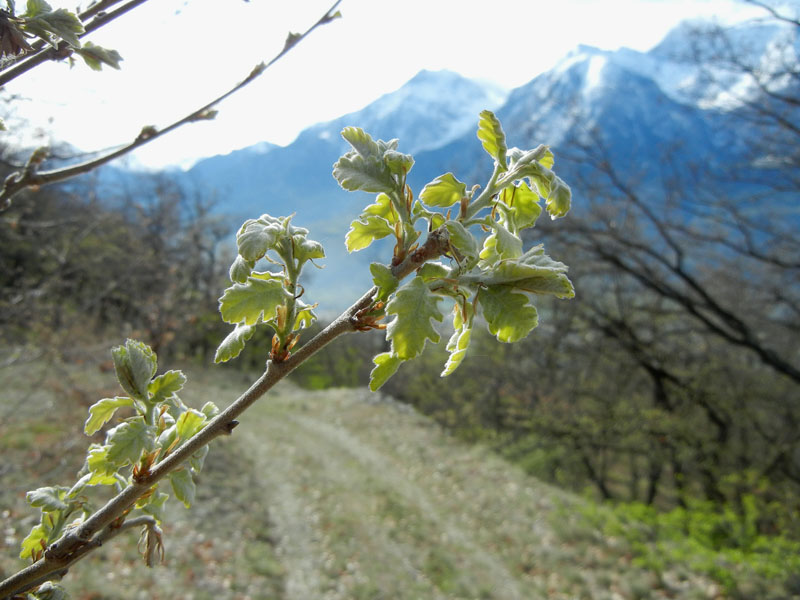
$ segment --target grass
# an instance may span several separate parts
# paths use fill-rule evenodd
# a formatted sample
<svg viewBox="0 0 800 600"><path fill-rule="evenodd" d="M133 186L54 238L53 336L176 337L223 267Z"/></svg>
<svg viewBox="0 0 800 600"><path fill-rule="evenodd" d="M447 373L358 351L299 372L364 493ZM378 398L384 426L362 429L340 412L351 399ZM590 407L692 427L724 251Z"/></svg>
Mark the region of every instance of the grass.
<svg viewBox="0 0 800 600"><path fill-rule="evenodd" d="M166 565L149 570L136 558L136 536L117 540L74 568L64 584L79 599L204 598L328 600L341 599L570 599L721 598L719 587L688 569L668 568L658 574L636 565L624 541L607 536L580 516L585 501L530 477L486 449L463 444L447 436L434 422L387 398L360 390L303 391L285 383L251 409L230 438L214 444L199 483L197 500L189 511L174 503L165 524ZM18 543L33 523L34 513L24 504L24 491L41 485L70 483L80 465L88 439L78 437L88 404L106 394L114 376L84 365L59 367L61 374L42 389L20 383L50 381L42 372L0 371L0 411L18 406L2 424L3 472L0 496L3 534L0 545L0 570L9 573L18 568ZM232 370L216 369L191 374L183 399L195 407L209 400L224 406L246 387L248 379ZM68 391L70 381L78 384L79 393ZM49 424L55 414L58 427Z"/></svg>

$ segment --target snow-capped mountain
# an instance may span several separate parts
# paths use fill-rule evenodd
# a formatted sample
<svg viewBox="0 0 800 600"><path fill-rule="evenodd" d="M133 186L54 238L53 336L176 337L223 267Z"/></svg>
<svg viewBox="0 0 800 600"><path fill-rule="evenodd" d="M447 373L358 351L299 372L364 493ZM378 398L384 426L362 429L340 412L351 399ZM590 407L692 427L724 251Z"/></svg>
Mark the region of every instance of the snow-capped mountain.
<svg viewBox="0 0 800 600"><path fill-rule="evenodd" d="M200 161L182 177L186 186L216 191L222 203L218 208L241 220L267 213L279 216L295 214L294 222L311 230L314 238L323 242L331 265L357 264L360 272L361 261L370 251L354 257L346 257L343 241L350 222L370 200L365 194L354 194L341 190L331 176L332 166L349 147L339 134L345 126L360 126L376 138L400 140L400 150L407 153L417 153L438 148L463 135L467 128L473 129L480 110L499 107L506 94L495 87L473 81L449 71L422 71L395 92L385 95L363 109L332 121L315 125L303 131L293 143L285 147L263 146L247 148L230 154ZM330 269L311 273L318 287L331 289L329 301L341 303L360 291L369 279L344 279ZM381 258L373 252L373 261Z"/></svg>
<svg viewBox="0 0 800 600"><path fill-rule="evenodd" d="M363 128L376 138L400 140L402 151L412 154L441 147L460 136L474 123L476 115L485 108L495 109L505 100L506 93L498 88L470 80L450 71L422 71L395 92L383 96L363 109L331 121L314 125L303 131L293 143L285 147L264 146L252 147L223 156L219 156L200 161L188 172L189 178L204 186L212 186L227 194L235 195L235 207L248 211L260 205L264 211L272 208L264 202L266 197L282 204L281 196L288 196L296 206L296 213L307 217L306 206L319 213L316 196L337 190L330 177L331 166L349 146L340 136L341 129L351 125ZM302 180L302 193L295 193Z"/></svg>
<svg viewBox="0 0 800 600"><path fill-rule="evenodd" d="M331 265L355 265L360 272L364 261L380 260L383 256L369 250L345 260L342 240L349 223L370 200L367 195L342 192L331 177L331 166L347 147L338 134L345 125L360 126L378 139L400 138L400 151L414 154L416 162L408 180L415 190L447 170L469 185L480 182L491 166L475 135L478 113L485 108L495 109L507 134L509 145L528 148L545 142L554 148L558 173L571 183L590 168L585 162L564 160L580 146L599 146L618 172L642 185L652 185L663 193L663 181L683 174L696 176L698 164L708 176L750 160L748 138L757 133L730 126L729 116L741 107L758 82L720 59L721 48L712 35L695 36L699 23L688 23L677 28L647 54L627 49L608 51L580 45L552 69L506 95L450 72L421 72L398 91L388 94L356 113L308 128L290 146L253 148L199 162L187 175L204 186L218 189L226 203L221 209L246 218L266 212L277 215L297 213L295 222L310 229L327 246ZM795 66L800 45L795 30L777 25L752 24L729 30L739 52L764 72L774 73L793 51ZM368 283L368 278L343 277L330 270L317 274L320 285L338 284L332 298L350 299ZM791 85L791 78L771 78L770 86ZM580 210L582 190L574 187L576 210ZM341 289L343 279L352 290Z"/></svg>
<svg viewBox="0 0 800 600"><path fill-rule="evenodd" d="M761 84L775 91L798 82L798 74L778 78L773 75L787 70L785 65L797 65L800 48L796 27L759 23L738 26L725 31L727 43L733 43L737 55L751 65L758 80L727 60L724 44L713 25L694 22L680 25L650 52L644 53L626 49L607 51L580 45L553 68L511 92L497 114L503 124L510 145L529 148L543 142L555 148L556 156L574 155L576 146L599 146L618 171L643 182L660 182L682 170L688 173L701 163L708 174L756 159L748 155L750 136L764 133L730 125ZM467 179L483 171L480 147L475 143L472 131L445 147L417 157L417 170L429 177L442 170L451 170ZM556 164L566 176L585 166L562 162Z"/></svg>
<svg viewBox="0 0 800 600"><path fill-rule="evenodd" d="M494 109L501 105L508 93L498 87L472 81L448 70L432 71L423 70L398 90L385 95L361 110L332 121L313 126L303 133L309 136L315 135L322 139L335 139L342 150L348 147L339 137L339 132L346 126L354 124L369 132L376 138L387 139L397 138L401 140L404 152L414 154L426 150L438 148L461 136L465 131L474 125L475 115L485 108Z"/></svg>

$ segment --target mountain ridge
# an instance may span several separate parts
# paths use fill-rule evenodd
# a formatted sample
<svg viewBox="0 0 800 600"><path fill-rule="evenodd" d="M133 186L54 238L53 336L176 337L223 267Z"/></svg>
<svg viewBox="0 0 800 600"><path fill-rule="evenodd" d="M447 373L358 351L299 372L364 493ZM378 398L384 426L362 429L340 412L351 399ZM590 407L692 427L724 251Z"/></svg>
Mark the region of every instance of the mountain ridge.
<svg viewBox="0 0 800 600"><path fill-rule="evenodd" d="M374 247L351 257L344 252L343 240L349 224L371 200L369 195L343 192L331 177L331 166L348 147L338 134L345 125L359 126L376 138L399 138L399 151L414 154L416 162L407 180L417 194L423 185L444 172L452 172L466 184L483 183L492 166L475 135L479 111L493 107L505 130L509 146L531 148L543 142L554 149L557 173L569 183L593 167L569 158L575 148L600 148L615 169L640 182L656 202L665 193L664 182L671 177L693 177L698 166L716 177L733 164L745 164L749 159L747 137L728 123L735 104L721 102L720 80L737 86L739 81L712 65L720 77L702 88L707 73L676 50L691 47L694 24L685 24L672 31L647 54L624 48L613 52L580 45L554 67L504 95L502 105L491 106L501 98L500 94L449 71L422 71L397 91L386 95L361 110L305 129L292 144L260 153L244 150L232 158L216 157L200 162L185 175L207 189L219 189L226 203L220 207L238 218L252 218L262 214L296 214L295 222L308 228L327 247L329 268L314 275L315 284L337 290L324 298L338 308L346 306L344 298L358 297L370 282L365 264L371 260L387 260ZM758 61L768 61L785 29L758 26L737 28L736 35L751 42ZM578 211L585 191L578 187L573 190ZM365 273L364 277L343 276L339 269ZM720 191L742 193L732 183ZM225 173L225 180L212 175L211 164L216 172Z"/></svg>

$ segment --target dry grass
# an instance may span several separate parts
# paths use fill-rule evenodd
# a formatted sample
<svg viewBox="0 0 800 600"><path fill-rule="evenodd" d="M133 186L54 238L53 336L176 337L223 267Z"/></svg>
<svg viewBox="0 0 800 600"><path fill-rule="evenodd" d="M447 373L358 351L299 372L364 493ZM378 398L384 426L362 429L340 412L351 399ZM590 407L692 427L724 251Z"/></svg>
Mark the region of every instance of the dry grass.
<svg viewBox="0 0 800 600"><path fill-rule="evenodd" d="M661 578L633 566L623 543L601 537L570 510L582 500L536 480L482 448L465 446L444 434L435 424L404 406L362 390L333 390L309 393L286 384L254 406L232 437L213 446L192 510L173 506L166 527L167 565L149 571L136 558L135 539L117 541L77 567L64 582L75 598L204 598L343 599L547 599L712 598L719 592L701 577L676 571ZM57 411L57 393L52 390L32 394L2 426L3 466L1 570L17 569L18 542L34 521L24 502L24 490L41 485L67 483L78 468L86 440L75 437L91 398L74 397L58 409L58 428L42 424L43 410ZM197 407L209 399L223 406L247 385L241 374L217 369L193 375L183 399ZM84 367L66 370L87 389L111 385L114 376ZM0 372L5 391L0 395L0 411L20 401L19 372ZM32 468L46 451L30 449L42 442L58 460L38 470Z"/></svg>

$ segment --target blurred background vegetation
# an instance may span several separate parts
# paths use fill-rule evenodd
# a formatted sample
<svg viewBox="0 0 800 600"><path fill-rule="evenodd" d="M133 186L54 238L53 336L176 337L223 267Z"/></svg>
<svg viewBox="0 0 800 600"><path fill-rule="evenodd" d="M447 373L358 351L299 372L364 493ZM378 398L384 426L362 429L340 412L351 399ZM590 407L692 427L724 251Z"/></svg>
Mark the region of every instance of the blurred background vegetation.
<svg viewBox="0 0 800 600"><path fill-rule="evenodd" d="M685 561L721 582L732 596L747 597L745 579L772 581L775 598L800 593L800 241L797 214L776 209L782 205L796 211L800 166L800 126L795 118L800 92L778 97L766 93L737 116L755 156L779 156L752 188L752 164L705 170L676 161L676 149L664 149L664 175L657 195L666 199L659 207L648 201L654 190L638 186L635 175L616 171L595 131L586 130L563 149L571 167L564 175L582 208L552 230L538 231L554 255L569 265L578 296L570 302L539 302L541 325L526 341L501 346L486 333L478 335L457 375L443 380L438 376L447 357L442 346L427 349L434 357L405 364L383 391L434 419L461 440L486 445L539 479L614 505L613 512L586 504L585 521L608 536L623 536L643 565L657 570L664 561ZM166 177L153 174L144 184L150 191L145 202L138 190L110 189L90 179L28 193L0 216L0 373L5 380L33 365L90 363L109 371L108 349L128 336L142 340L154 347L162 364L209 365L226 329L217 315L217 299L225 284L231 254L226 237L235 225L215 209L215 198L189 193ZM311 390L365 386L373 355L384 347L380 333L351 335L328 348L293 374L294 383ZM101 387L50 369L51 383L84 406L96 399L83 392ZM53 433L31 419L27 438L0 424L6 451ZM231 368L253 373L262 366L269 340L252 344ZM0 177L24 160L7 147L0 158ZM720 195L721 183L740 182L751 191L747 197ZM0 404L0 421L5 421L20 404ZM766 197L785 199L768 210L756 210Z"/></svg>

